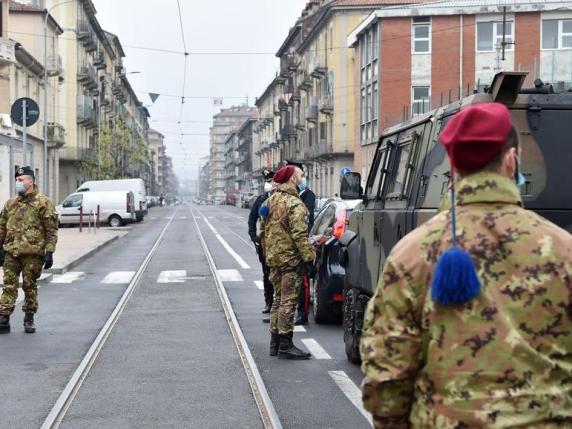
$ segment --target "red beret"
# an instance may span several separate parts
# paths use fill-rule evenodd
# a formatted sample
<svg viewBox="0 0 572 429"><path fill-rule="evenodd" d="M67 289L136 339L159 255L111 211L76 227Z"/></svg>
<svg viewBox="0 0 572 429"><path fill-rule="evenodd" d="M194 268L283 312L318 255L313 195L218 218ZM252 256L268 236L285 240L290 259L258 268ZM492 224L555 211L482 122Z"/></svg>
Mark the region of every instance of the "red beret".
<svg viewBox="0 0 572 429"><path fill-rule="evenodd" d="M293 175L295 171L295 167L291 165L287 165L287 166L280 168L275 174L273 178L273 182L280 184L286 183Z"/></svg>
<svg viewBox="0 0 572 429"><path fill-rule="evenodd" d="M512 128L512 121L509 111L505 105L497 103L483 103L471 106L457 113L447 124L439 137L440 142L444 145L453 168L465 172L472 172L484 167L496 157L502 150Z"/></svg>

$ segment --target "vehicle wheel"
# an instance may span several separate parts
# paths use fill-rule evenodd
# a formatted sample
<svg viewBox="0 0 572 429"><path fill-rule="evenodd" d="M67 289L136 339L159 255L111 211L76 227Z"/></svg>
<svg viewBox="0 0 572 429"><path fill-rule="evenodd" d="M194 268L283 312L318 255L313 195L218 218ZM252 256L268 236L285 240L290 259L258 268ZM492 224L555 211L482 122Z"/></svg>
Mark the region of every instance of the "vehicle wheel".
<svg viewBox="0 0 572 429"><path fill-rule="evenodd" d="M122 225L123 223L121 217L117 215L111 215L108 221L110 227L118 227Z"/></svg>
<svg viewBox="0 0 572 429"><path fill-rule="evenodd" d="M320 287L320 278L317 274L314 280L313 295L313 301L312 308L314 319L317 324L325 324L333 322L333 312L331 307L327 305L322 292L320 292L324 289Z"/></svg>
<svg viewBox="0 0 572 429"><path fill-rule="evenodd" d="M359 350L359 330L356 325L357 317L358 292L354 289L346 290L343 309L343 322L345 351L349 361L354 364L360 364L361 360Z"/></svg>

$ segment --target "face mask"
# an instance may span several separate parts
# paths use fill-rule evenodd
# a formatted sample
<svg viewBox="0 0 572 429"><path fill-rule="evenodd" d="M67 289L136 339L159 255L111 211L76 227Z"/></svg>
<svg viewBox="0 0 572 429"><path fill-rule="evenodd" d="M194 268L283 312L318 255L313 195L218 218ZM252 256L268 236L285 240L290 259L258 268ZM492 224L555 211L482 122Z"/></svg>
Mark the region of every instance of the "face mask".
<svg viewBox="0 0 572 429"><path fill-rule="evenodd" d="M520 187L524 186L526 182L525 178L520 169L520 159L518 155L515 155L516 165L517 163L517 168L515 174L515 181L519 187Z"/></svg>
<svg viewBox="0 0 572 429"><path fill-rule="evenodd" d="M266 182L264 185L264 191L266 192L270 192L272 189L272 183Z"/></svg>
<svg viewBox="0 0 572 429"><path fill-rule="evenodd" d="M26 192L26 188L23 182L16 182L15 188L16 186L16 192L21 195L24 195Z"/></svg>
<svg viewBox="0 0 572 429"><path fill-rule="evenodd" d="M307 189L307 182L305 178L303 178L301 182L298 184L298 188L300 192L302 192Z"/></svg>

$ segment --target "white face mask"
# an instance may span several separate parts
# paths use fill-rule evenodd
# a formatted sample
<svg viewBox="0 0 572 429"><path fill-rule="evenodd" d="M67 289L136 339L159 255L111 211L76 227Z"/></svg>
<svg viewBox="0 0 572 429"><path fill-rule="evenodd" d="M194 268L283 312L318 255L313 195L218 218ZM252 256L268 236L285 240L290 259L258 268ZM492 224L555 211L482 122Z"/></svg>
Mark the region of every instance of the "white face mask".
<svg viewBox="0 0 572 429"><path fill-rule="evenodd" d="M268 182L265 182L264 187L264 191L266 192L270 192L272 189L272 183Z"/></svg>

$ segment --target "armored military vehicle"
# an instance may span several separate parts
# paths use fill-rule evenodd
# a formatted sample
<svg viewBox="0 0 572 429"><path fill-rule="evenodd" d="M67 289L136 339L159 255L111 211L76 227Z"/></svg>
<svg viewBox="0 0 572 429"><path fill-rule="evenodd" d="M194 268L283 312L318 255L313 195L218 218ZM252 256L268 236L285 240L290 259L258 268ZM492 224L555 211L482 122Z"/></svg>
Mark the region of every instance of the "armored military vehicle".
<svg viewBox="0 0 572 429"><path fill-rule="evenodd" d="M521 88L527 74L518 72L505 72L497 75L487 93L477 93L386 130L379 140L370 172L364 189L360 187L361 177L355 172L342 177L341 198L362 198L363 202L354 209L351 215L348 228L341 240L345 269L344 326L344 340L348 360L359 363L359 343L366 304L374 293L381 270L391 249L402 237L435 214L449 185L450 166L443 147L438 141L439 133L450 118L458 111L476 103L497 101L508 106L520 135L522 146L522 171L527 181L521 190L525 207L531 209L567 230L572 231L572 191L567 187L572 185L572 92L555 94L552 87L536 80L534 88Z"/></svg>

